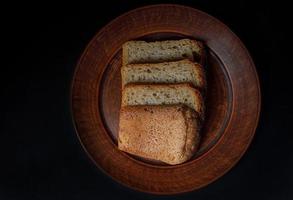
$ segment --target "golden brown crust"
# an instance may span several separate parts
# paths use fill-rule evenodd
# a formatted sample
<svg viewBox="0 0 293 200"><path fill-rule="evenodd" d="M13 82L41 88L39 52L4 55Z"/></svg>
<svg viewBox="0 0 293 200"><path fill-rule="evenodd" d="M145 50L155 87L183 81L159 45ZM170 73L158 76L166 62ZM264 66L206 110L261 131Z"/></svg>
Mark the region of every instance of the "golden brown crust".
<svg viewBox="0 0 293 200"><path fill-rule="evenodd" d="M127 106L121 108L119 128L118 148L123 151L139 156L151 159L159 160L169 164L179 164L191 158L198 146L199 132L199 127L197 123L195 111L183 105L172 105L166 106Z"/></svg>

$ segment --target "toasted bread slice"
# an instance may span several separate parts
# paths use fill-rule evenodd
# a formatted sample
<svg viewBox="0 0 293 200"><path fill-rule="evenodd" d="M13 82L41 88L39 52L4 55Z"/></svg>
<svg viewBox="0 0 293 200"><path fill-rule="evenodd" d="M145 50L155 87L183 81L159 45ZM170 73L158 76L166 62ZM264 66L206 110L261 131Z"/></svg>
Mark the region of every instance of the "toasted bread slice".
<svg viewBox="0 0 293 200"><path fill-rule="evenodd" d="M124 44L122 49L123 53L122 57L123 65L138 63L154 63L168 61L174 61L181 60L186 58L192 61L196 61L202 63L204 56L204 51L203 44L199 41L187 39L183 39L179 40L169 40L152 42L138 41L129 41Z"/></svg>
<svg viewBox="0 0 293 200"><path fill-rule="evenodd" d="M191 83L194 87L204 89L206 84L205 79L205 73L203 68L200 64L192 62L187 59L178 61L158 63L144 64L130 64L122 67L121 70L122 82L122 86L129 83L181 83L186 82Z"/></svg>
<svg viewBox="0 0 293 200"><path fill-rule="evenodd" d="M189 85L189 84L184 83L182 84L146 84L148 85L140 84L129 84L125 86L122 92L122 106L131 105L150 105L179 104L183 104L195 110L200 116L202 120L204 117L204 104L202 96L200 92Z"/></svg>
<svg viewBox="0 0 293 200"><path fill-rule="evenodd" d="M193 156L199 145L199 133L200 125L197 119L197 113L186 106L180 105L162 105L160 106L126 106L121 108L119 127L119 131L118 148L123 151L146 158L158 160L173 165L183 163Z"/></svg>

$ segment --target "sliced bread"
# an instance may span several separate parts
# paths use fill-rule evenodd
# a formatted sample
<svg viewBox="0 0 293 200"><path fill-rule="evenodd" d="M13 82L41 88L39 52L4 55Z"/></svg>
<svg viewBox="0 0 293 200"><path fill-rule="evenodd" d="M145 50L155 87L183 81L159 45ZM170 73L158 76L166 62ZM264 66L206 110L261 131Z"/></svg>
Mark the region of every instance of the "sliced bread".
<svg viewBox="0 0 293 200"><path fill-rule="evenodd" d="M193 62L187 59L184 60L171 62L156 63L148 64L131 64L121 67L122 84L122 88L125 84L132 83L181 83L185 82L190 83L194 86L198 88L205 88L205 74L203 69L201 65Z"/></svg>
<svg viewBox="0 0 293 200"><path fill-rule="evenodd" d="M122 92L122 106L131 105L150 105L179 104L181 103L195 110L199 115L202 120L204 117L204 104L202 96L200 92L189 85L190 84L183 83L181 84L146 84L148 85L140 84L127 84L124 88Z"/></svg>
<svg viewBox="0 0 293 200"><path fill-rule="evenodd" d="M204 52L203 45L201 42L195 40L185 39L179 40L169 40L152 42L138 41L129 41L124 44L122 48L123 53L122 57L123 65L138 63L154 63L168 61L174 61L184 59L189 59L193 61L202 62L204 56Z"/></svg>
<svg viewBox="0 0 293 200"><path fill-rule="evenodd" d="M166 106L126 106L121 108L120 116L119 129L118 148L123 151L139 156L164 162L173 165L182 163L190 159L197 149L199 145L199 132L200 126L197 119L197 114L194 110L182 105L172 105Z"/></svg>

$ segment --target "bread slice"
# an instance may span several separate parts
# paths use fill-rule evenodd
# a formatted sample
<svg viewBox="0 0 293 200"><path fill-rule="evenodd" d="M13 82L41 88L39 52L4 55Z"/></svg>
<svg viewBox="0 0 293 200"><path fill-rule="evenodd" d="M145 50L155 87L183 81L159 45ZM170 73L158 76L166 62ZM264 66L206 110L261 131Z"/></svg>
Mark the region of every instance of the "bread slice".
<svg viewBox="0 0 293 200"><path fill-rule="evenodd" d="M181 103L195 110L203 120L204 116L204 104L202 96L200 92L189 85L190 84L183 83L181 84L146 84L148 85L140 84L129 84L125 86L122 92L122 106L131 105L150 105L179 104Z"/></svg>
<svg viewBox="0 0 293 200"><path fill-rule="evenodd" d="M197 114L191 109L182 105L170 105L168 106L127 106L121 108L120 117L119 129L118 148L123 151L146 158L158 160L173 165L183 163L193 156L199 145L199 132L200 126L197 119Z"/></svg>
<svg viewBox="0 0 293 200"><path fill-rule="evenodd" d="M123 51L122 55L123 65L138 63L154 63L168 61L174 61L184 59L186 58L192 61L196 61L202 63L203 58L204 54L203 44L199 41L187 39L183 39L179 40L169 40L152 42L138 41L129 41L124 44L122 50Z"/></svg>
<svg viewBox="0 0 293 200"><path fill-rule="evenodd" d="M169 62L146 64L131 64L121 67L122 84L122 88L125 84L132 83L180 83L187 82L198 88L204 88L206 83L205 82L205 74L203 69L201 65L197 63L192 62L186 59L179 61Z"/></svg>

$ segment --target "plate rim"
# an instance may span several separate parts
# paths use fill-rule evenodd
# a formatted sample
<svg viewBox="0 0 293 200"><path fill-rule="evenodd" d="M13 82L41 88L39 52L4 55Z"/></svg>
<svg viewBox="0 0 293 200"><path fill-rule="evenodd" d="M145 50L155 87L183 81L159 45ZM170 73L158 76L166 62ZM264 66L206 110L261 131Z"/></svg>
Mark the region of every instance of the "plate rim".
<svg viewBox="0 0 293 200"><path fill-rule="evenodd" d="M164 3L162 4L154 4L143 6L138 7L125 12L111 20L98 30L88 42L86 46L83 50L76 64L71 81L70 86L69 99L70 109L70 113L73 126L75 134L78 138L79 142L87 156L102 173L113 180L126 187L133 190L149 194L162 195L168 195L181 194L191 192L202 188L212 183L223 176L235 166L247 151L256 133L259 123L261 111L262 99L260 83L258 74L254 63L252 57L244 44L241 40L228 26L218 19L208 13L193 7L185 5L168 3ZM181 190L180 192L175 191L171 192L144 190L140 188L129 185L125 183L119 179L113 176L109 173L102 167L98 164L91 154L87 149L83 141L80 136L77 126L74 113L73 102L73 98L74 86L77 74L82 62L92 43L96 40L97 36L105 30L109 26L120 19L130 14L141 10L158 7L164 7L169 6L182 8L187 9L206 15L214 20L232 34L238 43L245 52L249 59L249 62L252 67L253 72L256 83L257 89L257 107L256 120L249 138L243 150L239 155L235 161L231 164L224 170L219 173L210 180L206 182L199 187L196 187L192 189ZM219 142L223 137L224 133L215 144L205 153L199 157L199 159L213 149ZM227 125L231 121L231 116L230 115ZM232 102L232 111L234 108L234 102ZM105 68L101 74L105 73L106 68ZM234 94L232 91L232 98L234 98ZM231 78L228 72L229 80ZM234 84L231 84L232 89Z"/></svg>

